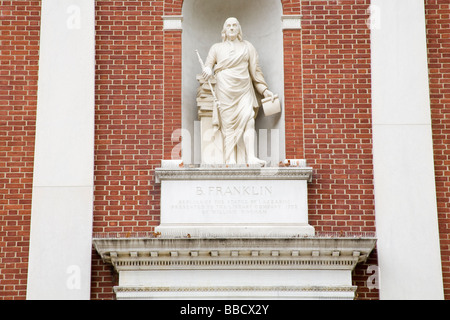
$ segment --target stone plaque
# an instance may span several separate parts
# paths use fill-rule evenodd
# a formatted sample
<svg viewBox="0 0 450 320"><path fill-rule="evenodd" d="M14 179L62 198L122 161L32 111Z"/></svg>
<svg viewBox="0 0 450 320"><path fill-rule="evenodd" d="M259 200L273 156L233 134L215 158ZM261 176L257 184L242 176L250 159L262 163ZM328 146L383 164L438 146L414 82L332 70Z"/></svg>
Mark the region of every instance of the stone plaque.
<svg viewBox="0 0 450 320"><path fill-rule="evenodd" d="M280 222L289 223L294 222L307 224L306 181L272 181L220 180L209 180L207 181L167 181L163 183L163 189L164 199L162 199L161 208L164 213L161 223L244 223L248 224L257 223L275 223Z"/></svg>
<svg viewBox="0 0 450 320"><path fill-rule="evenodd" d="M161 225L156 229L163 234L183 236L231 236L235 235L242 236L262 235L285 236L308 235L313 234L313 228L308 225L307 200L307 180L304 175L299 176L293 175L286 176L277 172L273 175L259 175L255 172L239 179L233 176L234 171L230 170L228 179L222 178L227 174L226 170L217 171L205 169L199 169L195 177L185 173L193 171L185 170L174 170L171 174L169 179L161 178ZM173 172L179 172L181 178L177 179Z"/></svg>

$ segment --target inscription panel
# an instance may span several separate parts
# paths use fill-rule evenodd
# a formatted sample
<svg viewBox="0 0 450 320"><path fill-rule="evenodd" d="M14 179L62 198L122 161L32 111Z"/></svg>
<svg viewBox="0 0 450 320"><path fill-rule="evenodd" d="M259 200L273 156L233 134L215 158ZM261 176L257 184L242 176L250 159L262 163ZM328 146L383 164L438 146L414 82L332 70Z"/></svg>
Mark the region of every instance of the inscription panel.
<svg viewBox="0 0 450 320"><path fill-rule="evenodd" d="M161 224L278 224L307 223L307 182L303 180L286 180L282 181L270 180L185 180L181 181L162 181L161 218Z"/></svg>

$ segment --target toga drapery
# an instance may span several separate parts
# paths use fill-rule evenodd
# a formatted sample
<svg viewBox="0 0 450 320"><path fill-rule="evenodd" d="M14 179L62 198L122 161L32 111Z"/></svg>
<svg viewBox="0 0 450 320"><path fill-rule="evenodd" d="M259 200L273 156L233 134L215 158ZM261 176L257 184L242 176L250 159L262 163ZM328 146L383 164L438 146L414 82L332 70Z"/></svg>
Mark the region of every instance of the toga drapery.
<svg viewBox="0 0 450 320"><path fill-rule="evenodd" d="M213 45L210 50L205 65L215 71L216 79L216 94L219 104L218 110L219 120L218 124L224 138L225 155L225 159L229 159L231 153L242 136L246 126L249 121L256 116L259 105L255 94L255 90L262 94L267 87L258 60L258 55L252 44L245 40L235 43L227 41Z"/></svg>

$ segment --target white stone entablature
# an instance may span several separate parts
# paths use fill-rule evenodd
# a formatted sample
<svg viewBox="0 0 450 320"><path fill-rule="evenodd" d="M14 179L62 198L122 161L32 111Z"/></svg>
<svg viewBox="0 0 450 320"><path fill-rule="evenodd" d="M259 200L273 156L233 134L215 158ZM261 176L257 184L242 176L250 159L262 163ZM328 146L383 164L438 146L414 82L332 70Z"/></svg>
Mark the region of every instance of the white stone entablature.
<svg viewBox="0 0 450 320"><path fill-rule="evenodd" d="M372 237L339 237L335 238L323 237L285 238L269 237L263 238L165 238L156 236L152 238L94 238L94 244L97 251L105 262L111 263L118 272L124 271L162 269L166 270L191 269L213 269L218 267L226 269L329 269L353 270L357 263L364 262L374 248L376 240Z"/></svg>
<svg viewBox="0 0 450 320"><path fill-rule="evenodd" d="M105 262L112 264L119 275L119 284L114 289L118 299L150 299L179 298L198 299L230 298L309 299L314 298L353 299L356 287L352 285L351 273L357 263L364 262L374 248L376 241L374 237L350 237L334 238L326 237L280 238L273 237L228 239L224 238L166 238L157 236L145 238L94 238L95 248Z"/></svg>

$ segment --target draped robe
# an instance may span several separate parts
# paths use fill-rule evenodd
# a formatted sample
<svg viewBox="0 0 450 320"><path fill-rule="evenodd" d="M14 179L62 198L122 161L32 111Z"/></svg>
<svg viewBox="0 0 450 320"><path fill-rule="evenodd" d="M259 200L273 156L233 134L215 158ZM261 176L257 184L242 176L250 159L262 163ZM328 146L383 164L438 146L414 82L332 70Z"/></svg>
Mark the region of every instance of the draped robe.
<svg viewBox="0 0 450 320"><path fill-rule="evenodd" d="M258 55L255 49L251 43L246 40L235 43L228 41L212 45L204 66L210 67L215 72L216 78L216 85L215 89L217 98L219 101L218 111L219 121L218 126L222 133L224 140L224 155L225 161L230 158L231 153L236 147L244 132L248 122L256 117L259 106L255 93L255 89L261 94L267 89L267 85L264 79L258 60ZM238 156L237 162L245 162L242 156ZM245 150L237 150L238 154L245 154Z"/></svg>

